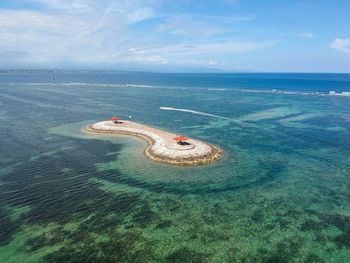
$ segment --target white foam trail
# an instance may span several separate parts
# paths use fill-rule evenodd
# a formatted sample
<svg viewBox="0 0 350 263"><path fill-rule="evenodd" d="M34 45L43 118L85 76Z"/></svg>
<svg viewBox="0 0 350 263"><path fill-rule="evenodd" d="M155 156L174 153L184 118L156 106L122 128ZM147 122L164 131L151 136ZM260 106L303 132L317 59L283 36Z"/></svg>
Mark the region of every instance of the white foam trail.
<svg viewBox="0 0 350 263"><path fill-rule="evenodd" d="M218 115L208 113L204 112L197 111L188 109L177 108L167 107L158 107L162 110L178 111L183 112L191 113L193 114L207 116L217 118L229 120L233 120L230 118Z"/></svg>
<svg viewBox="0 0 350 263"><path fill-rule="evenodd" d="M206 116L219 119L223 119L229 121L238 125L250 128L252 127L256 127L255 124L251 123L243 122L243 121L228 117L218 115L204 112L192 110L190 109L177 108L169 107L159 107L161 110L176 111L182 112L189 113L193 114Z"/></svg>

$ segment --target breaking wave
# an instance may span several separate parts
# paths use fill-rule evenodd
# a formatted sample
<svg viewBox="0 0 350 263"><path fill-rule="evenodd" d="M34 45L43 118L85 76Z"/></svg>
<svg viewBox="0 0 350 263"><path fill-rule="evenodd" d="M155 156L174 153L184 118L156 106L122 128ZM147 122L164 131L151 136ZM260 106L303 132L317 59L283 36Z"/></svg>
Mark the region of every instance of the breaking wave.
<svg viewBox="0 0 350 263"><path fill-rule="evenodd" d="M346 91L295 91L291 90L271 89L258 88L254 89L241 88L237 87L225 88L216 88L205 88L206 90L211 91L231 92L254 93L276 94L287 95L292 95L315 96L333 96L350 97L350 92ZM19 83L7 83L10 85L18 85L41 86L74 86L78 87L82 86L97 87L116 87L123 88L127 87L134 88L169 88L186 89L190 87L174 86L168 86L162 85L160 86L156 85L134 84L130 83L120 84L92 83L78 82L43 82L23 83L17 82Z"/></svg>
<svg viewBox="0 0 350 263"><path fill-rule="evenodd" d="M123 87L142 88L153 88L158 86L147 85L137 84L114 84L98 83L94 83L74 82L35 82L33 83L8 83L11 85L19 85L38 86L82 86L101 87Z"/></svg>
<svg viewBox="0 0 350 263"><path fill-rule="evenodd" d="M314 91L304 92L306 91L289 91L273 89L269 90L263 89L237 89L237 91L247 93L269 93L276 94L295 95L314 96L339 96L350 97L350 92L340 91L339 92L333 91L322 92Z"/></svg>

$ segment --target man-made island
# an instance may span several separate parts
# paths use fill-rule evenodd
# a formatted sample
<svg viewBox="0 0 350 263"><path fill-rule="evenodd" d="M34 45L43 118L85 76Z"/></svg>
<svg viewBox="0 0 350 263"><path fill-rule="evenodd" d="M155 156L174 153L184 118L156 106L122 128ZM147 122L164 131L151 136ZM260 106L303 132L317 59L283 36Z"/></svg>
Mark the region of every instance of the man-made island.
<svg viewBox="0 0 350 263"><path fill-rule="evenodd" d="M202 165L210 163L220 159L224 151L213 145L197 140L178 135L155 128L130 121L122 120L114 116L111 121L103 121L90 125L85 128L86 131L95 133L114 134L132 135L145 140L149 143L144 152L145 156L155 161L171 165L190 166Z"/></svg>

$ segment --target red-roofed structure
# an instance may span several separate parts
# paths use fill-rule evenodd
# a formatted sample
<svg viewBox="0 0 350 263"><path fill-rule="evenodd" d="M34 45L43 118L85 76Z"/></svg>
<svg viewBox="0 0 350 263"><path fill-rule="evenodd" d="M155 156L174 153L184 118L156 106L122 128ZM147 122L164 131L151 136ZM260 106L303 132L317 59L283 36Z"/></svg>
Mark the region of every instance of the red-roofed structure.
<svg viewBox="0 0 350 263"><path fill-rule="evenodd" d="M188 137L184 136L177 136L179 137L175 137L174 140L176 140L178 142L183 142L189 139Z"/></svg>
<svg viewBox="0 0 350 263"><path fill-rule="evenodd" d="M118 124L121 119L120 117L114 116L110 119L116 124Z"/></svg>

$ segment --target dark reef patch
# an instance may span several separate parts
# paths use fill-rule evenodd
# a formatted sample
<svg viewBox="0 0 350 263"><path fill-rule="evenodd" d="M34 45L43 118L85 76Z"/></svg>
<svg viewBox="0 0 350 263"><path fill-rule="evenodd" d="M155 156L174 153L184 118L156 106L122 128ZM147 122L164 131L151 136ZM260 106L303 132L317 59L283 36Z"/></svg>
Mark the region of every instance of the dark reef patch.
<svg viewBox="0 0 350 263"><path fill-rule="evenodd" d="M203 263L207 262L208 255L204 253L200 253L185 247L183 247L171 253L165 258L165 262L174 263L185 263L189 262L194 263Z"/></svg>
<svg viewBox="0 0 350 263"><path fill-rule="evenodd" d="M263 220L265 219L265 214L263 210L262 209L259 209L255 210L251 216L251 220L256 223L260 223L264 221Z"/></svg>
<svg viewBox="0 0 350 263"><path fill-rule="evenodd" d="M60 249L46 256L45 260L49 262L143 262L152 256L152 248L144 237L136 231L137 227L145 227L158 217L146 199L142 198L138 193L108 193L100 189L100 184L93 179L106 178L104 173L96 170L95 164L114 160L119 156L115 149L120 150L121 146L98 140L73 140L55 136L51 143L50 147L66 145L64 150L58 150L55 154L40 156L28 160L18 165L10 172L2 176L3 183L0 187L0 203L9 207L9 211L0 208L0 244L7 244L18 229L18 225L48 226L52 222L54 226L45 232L26 241L26 251L36 251L45 247L56 246ZM15 219L11 220L10 216L11 208L29 206L30 211ZM137 226L125 233L116 233L116 228L126 224ZM66 223L76 223L77 227L70 230L64 228ZM95 241L98 236L105 236L108 241ZM114 175L118 175L118 171L113 170ZM124 220L131 215L131 220Z"/></svg>
<svg viewBox="0 0 350 263"><path fill-rule="evenodd" d="M148 203L144 203L143 205L139 207L133 215L133 223L137 224L138 225L142 228L143 228L150 224L154 221L158 219L158 215L154 212Z"/></svg>
<svg viewBox="0 0 350 263"><path fill-rule="evenodd" d="M13 234L17 231L18 225L17 223L13 222L12 221L9 215L9 212L5 210L6 209L0 207L0 245L4 245L10 241Z"/></svg>
<svg viewBox="0 0 350 263"><path fill-rule="evenodd" d="M129 231L125 233L114 232L109 235L109 241L97 242L87 234L78 239L74 239L62 248L44 257L44 262L56 263L65 262L74 263L97 262L120 262L141 263L150 261L154 256L151 242L146 239L137 231Z"/></svg>
<svg viewBox="0 0 350 263"><path fill-rule="evenodd" d="M162 229L170 227L173 223L171 220L163 220L159 222L155 227L157 229Z"/></svg>
<svg viewBox="0 0 350 263"><path fill-rule="evenodd" d="M24 217L28 222L37 223L42 223L55 222L66 223L76 216L89 214L94 212L98 204L104 204L99 206L100 209L107 208L113 201L112 195L108 195L103 191L98 189L98 184L88 181L89 178L100 177L93 164L105 159L110 160L116 156L106 156L104 152L111 149L110 143L96 141L87 143L85 140L74 141L76 147L59 152L52 156L47 156L30 161L17 165L15 169L2 177L3 184L0 188L0 200L10 206L31 206L31 211ZM71 172L66 173L62 171L62 167L69 168ZM83 150L87 146L92 152ZM89 143L95 145L93 151ZM85 160L91 160L91 165L89 165Z"/></svg>
<svg viewBox="0 0 350 263"><path fill-rule="evenodd" d="M307 210L309 214L317 217L318 219L317 221L308 219L300 226L302 231L313 231L319 243L320 242L330 241L336 244L337 248L350 248L350 217L348 216L342 215L338 213L323 213L311 210ZM334 237L332 236L328 236L319 232L330 227L335 227L341 231L339 235Z"/></svg>
<svg viewBox="0 0 350 263"><path fill-rule="evenodd" d="M245 258L238 257L233 254L232 262L248 263L252 262L257 263L281 263L296 262L295 259L298 258L301 249L303 245L303 239L298 236L291 236L277 243L276 246L270 249L264 248L259 248L256 252L244 257ZM307 258L311 261L297 261L299 262L303 262L307 263L312 262L312 263L323 262L322 260L318 261L315 259L319 259L317 255L310 254Z"/></svg>
<svg viewBox="0 0 350 263"><path fill-rule="evenodd" d="M59 227L40 235L34 238L32 238L26 241L26 248L30 251L34 251L42 248L46 246L52 246L64 241L69 235L70 233L69 231L65 230L61 227Z"/></svg>

